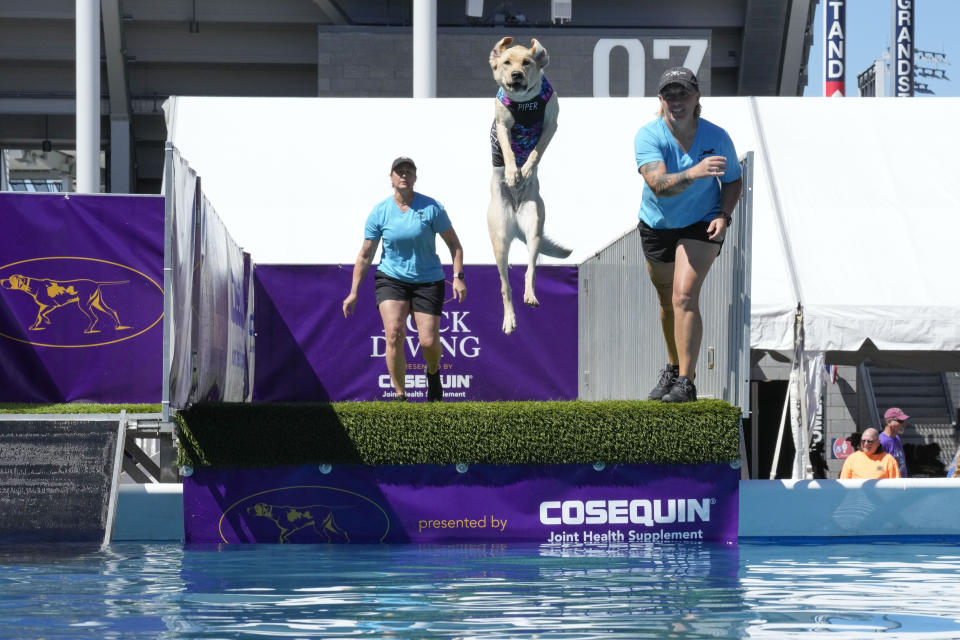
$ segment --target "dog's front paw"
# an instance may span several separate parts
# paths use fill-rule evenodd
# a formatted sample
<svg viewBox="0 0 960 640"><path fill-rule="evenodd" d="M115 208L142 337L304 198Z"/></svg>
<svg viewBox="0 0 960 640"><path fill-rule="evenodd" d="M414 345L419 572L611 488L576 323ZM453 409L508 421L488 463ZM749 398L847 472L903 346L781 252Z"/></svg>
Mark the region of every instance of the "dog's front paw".
<svg viewBox="0 0 960 640"><path fill-rule="evenodd" d="M539 307L539 302L535 295L534 295L533 291L525 291L524 298L524 303L529 306L534 307Z"/></svg>
<svg viewBox="0 0 960 640"><path fill-rule="evenodd" d="M515 167L505 169L505 174L504 176L506 184L510 187L515 187L519 184L520 180L521 174Z"/></svg>
<svg viewBox="0 0 960 640"><path fill-rule="evenodd" d="M504 334L509 335L515 331L516 327L516 320L515 315L511 314L509 315L505 315L503 321L502 330Z"/></svg>

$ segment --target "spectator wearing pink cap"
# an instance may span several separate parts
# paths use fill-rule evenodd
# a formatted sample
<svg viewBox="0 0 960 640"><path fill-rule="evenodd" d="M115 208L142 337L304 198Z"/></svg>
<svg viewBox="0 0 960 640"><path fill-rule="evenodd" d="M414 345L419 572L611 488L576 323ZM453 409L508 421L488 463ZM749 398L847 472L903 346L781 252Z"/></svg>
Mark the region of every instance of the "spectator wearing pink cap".
<svg viewBox="0 0 960 640"><path fill-rule="evenodd" d="M879 436L881 448L895 458L899 466L901 477L907 477L907 467L903 448L900 436L906 427L909 417L899 408L894 407L887 410L884 414L885 426Z"/></svg>

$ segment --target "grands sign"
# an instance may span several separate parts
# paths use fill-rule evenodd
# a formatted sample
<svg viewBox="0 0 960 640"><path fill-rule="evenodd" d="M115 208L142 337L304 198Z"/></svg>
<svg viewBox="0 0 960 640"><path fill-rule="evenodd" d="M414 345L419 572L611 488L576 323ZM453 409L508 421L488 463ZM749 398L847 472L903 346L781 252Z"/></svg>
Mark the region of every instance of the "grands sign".
<svg viewBox="0 0 960 640"><path fill-rule="evenodd" d="M585 29L565 28L561 30L513 29L504 27L505 31L450 29L439 29L437 43L437 97L491 97L497 92L488 63L490 51L499 38L510 34L518 44L528 45L534 37L549 51L550 63L545 72L561 97L640 97L657 95L656 82L663 71L672 66L686 66L697 74L703 95L711 95L711 31L692 29ZM412 49L410 29L321 27L319 31L318 95L335 97L406 97L412 93ZM365 52L362 57L356 55L358 50Z"/></svg>

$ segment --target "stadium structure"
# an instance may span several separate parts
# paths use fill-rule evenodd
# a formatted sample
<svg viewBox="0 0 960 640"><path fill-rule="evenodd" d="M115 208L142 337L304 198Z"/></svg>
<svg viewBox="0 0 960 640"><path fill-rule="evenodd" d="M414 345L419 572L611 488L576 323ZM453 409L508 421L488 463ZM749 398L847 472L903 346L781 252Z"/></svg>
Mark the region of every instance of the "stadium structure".
<svg viewBox="0 0 960 640"><path fill-rule="evenodd" d="M162 105L168 96L403 97L412 95L413 0L106 0L101 3L101 109L102 192L159 193L166 133ZM553 54L552 70L565 96L650 95L657 71L667 62L696 64L707 96L799 96L805 85L815 0L571 0L447 1L436 2L438 97L487 97L494 87L485 61L491 44L507 34L519 41L538 36ZM75 141L75 0L1 1L0 8L0 148L7 150L11 180L37 180L39 189L72 191ZM664 48L666 40L692 43ZM605 88L595 73L601 67ZM642 88L633 81L646 77Z"/></svg>

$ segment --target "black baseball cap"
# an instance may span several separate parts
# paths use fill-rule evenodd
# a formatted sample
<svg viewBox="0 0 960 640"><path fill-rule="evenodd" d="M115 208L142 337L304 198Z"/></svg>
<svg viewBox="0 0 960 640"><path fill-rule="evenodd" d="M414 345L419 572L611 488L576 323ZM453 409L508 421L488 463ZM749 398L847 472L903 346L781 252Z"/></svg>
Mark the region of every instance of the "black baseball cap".
<svg viewBox="0 0 960 640"><path fill-rule="evenodd" d="M691 91L699 91L697 78L690 69L683 67L673 67L666 70L661 76L658 85L658 94L662 92L664 88L672 84L677 84Z"/></svg>
<svg viewBox="0 0 960 640"><path fill-rule="evenodd" d="M413 160L408 157L402 156L397 158L392 162L391 167L391 173L395 171L398 166L404 164L409 164L416 172L417 168Z"/></svg>

